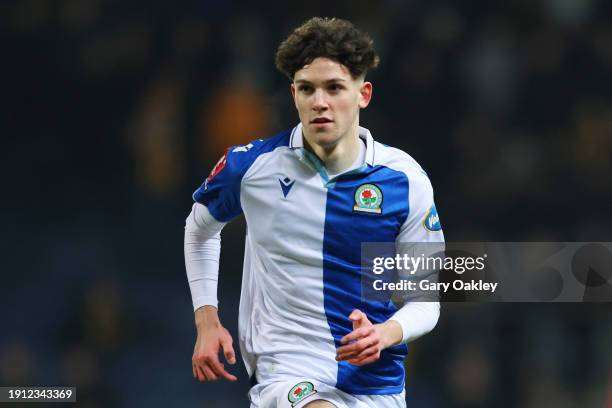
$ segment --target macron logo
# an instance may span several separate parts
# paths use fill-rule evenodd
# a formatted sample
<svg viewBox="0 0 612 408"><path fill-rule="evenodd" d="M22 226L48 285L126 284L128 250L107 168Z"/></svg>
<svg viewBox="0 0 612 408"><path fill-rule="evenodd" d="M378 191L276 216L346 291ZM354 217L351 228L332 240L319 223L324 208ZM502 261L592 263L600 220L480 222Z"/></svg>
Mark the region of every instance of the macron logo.
<svg viewBox="0 0 612 408"><path fill-rule="evenodd" d="M279 181L284 197L286 198L295 182L295 180L292 180L287 177L286 176L283 180L279 179Z"/></svg>

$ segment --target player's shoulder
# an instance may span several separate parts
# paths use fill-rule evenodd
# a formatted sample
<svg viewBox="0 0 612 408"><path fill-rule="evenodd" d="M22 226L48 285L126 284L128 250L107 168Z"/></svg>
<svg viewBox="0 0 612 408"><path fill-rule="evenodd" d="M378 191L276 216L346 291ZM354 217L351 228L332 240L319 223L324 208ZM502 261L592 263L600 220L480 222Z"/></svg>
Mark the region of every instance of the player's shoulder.
<svg viewBox="0 0 612 408"><path fill-rule="evenodd" d="M292 131L286 130L269 137L255 139L243 145L231 146L227 149L223 159L227 161L228 167L232 172L243 173L253 164L258 157L264 154L272 152L280 148L288 147Z"/></svg>
<svg viewBox="0 0 612 408"><path fill-rule="evenodd" d="M288 147L292 131L290 130L286 130L269 137L255 139L243 145L234 146L228 147L228 153L235 155L236 158L241 158L246 159L255 157L259 155L273 151L280 147Z"/></svg>
<svg viewBox="0 0 612 408"><path fill-rule="evenodd" d="M410 184L414 186L418 185L426 189L431 189L431 184L428 175L419 163L410 155L406 152L398 148L386 145L376 141L374 142L375 156L375 164L383 166L395 171L403 173L408 179Z"/></svg>
<svg viewBox="0 0 612 408"><path fill-rule="evenodd" d="M256 139L248 143L253 146L254 152L259 154L269 152L274 150L280 147L288 147L291 139L293 129L288 129L290 130L285 130L268 137Z"/></svg>

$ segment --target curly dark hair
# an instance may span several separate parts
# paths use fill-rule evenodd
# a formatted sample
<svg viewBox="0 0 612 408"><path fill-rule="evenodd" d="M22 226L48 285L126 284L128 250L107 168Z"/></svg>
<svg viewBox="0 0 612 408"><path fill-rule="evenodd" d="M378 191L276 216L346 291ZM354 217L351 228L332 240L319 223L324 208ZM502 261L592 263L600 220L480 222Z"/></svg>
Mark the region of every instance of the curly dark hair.
<svg viewBox="0 0 612 408"><path fill-rule="evenodd" d="M324 57L335 61L347 67L354 79L365 76L368 70L376 67L380 60L373 47L373 41L369 35L358 30L351 22L342 19L313 17L297 28L280 45L276 54L276 67L292 81L295 73L318 57Z"/></svg>

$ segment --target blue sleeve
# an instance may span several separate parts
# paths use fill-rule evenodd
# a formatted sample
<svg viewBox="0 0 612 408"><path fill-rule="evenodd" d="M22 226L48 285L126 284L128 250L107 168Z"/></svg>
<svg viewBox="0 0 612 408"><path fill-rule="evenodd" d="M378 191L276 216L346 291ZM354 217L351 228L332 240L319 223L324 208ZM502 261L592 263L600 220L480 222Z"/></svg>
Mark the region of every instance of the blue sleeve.
<svg viewBox="0 0 612 408"><path fill-rule="evenodd" d="M240 163L240 159L236 157L240 153L233 153L233 147L227 149L226 153L220 159L204 182L193 194L193 200L206 206L213 217L221 222L228 222L235 217L241 214L242 210L240 202L240 186L244 173L241 169Z"/></svg>
<svg viewBox="0 0 612 408"><path fill-rule="evenodd" d="M241 183L244 175L259 155L273 150L279 146L288 144L290 132L284 132L269 139L264 140L260 139L243 146L230 147L218 162L204 182L193 194L193 200L206 206L213 217L220 222L227 222L243 213L240 200Z"/></svg>

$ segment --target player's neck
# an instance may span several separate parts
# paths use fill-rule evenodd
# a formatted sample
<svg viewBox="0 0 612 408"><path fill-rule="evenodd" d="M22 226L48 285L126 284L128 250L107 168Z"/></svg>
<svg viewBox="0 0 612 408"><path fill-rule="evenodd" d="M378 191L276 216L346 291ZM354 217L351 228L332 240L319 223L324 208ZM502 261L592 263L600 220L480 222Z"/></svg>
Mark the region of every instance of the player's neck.
<svg viewBox="0 0 612 408"><path fill-rule="evenodd" d="M325 147L315 144L310 144L304 137L304 147L315 154L323 163L328 173L337 174L342 172L350 167L356 160L359 153L359 140L358 127L355 126L334 145Z"/></svg>

